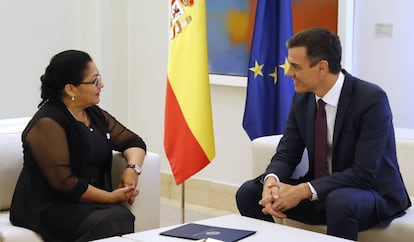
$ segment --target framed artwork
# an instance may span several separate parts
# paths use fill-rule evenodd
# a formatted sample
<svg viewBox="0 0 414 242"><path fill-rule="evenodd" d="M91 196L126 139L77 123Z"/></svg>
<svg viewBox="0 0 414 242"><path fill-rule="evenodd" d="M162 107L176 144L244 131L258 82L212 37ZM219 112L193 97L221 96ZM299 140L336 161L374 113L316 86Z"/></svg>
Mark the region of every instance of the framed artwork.
<svg viewBox="0 0 414 242"><path fill-rule="evenodd" d="M207 20L208 49L209 59L209 72L213 74L239 76L247 76L251 39L253 32L256 7L257 0L206 0ZM338 0L292 0L292 21L294 33L306 28L319 26L327 28L337 33L338 4Z"/></svg>

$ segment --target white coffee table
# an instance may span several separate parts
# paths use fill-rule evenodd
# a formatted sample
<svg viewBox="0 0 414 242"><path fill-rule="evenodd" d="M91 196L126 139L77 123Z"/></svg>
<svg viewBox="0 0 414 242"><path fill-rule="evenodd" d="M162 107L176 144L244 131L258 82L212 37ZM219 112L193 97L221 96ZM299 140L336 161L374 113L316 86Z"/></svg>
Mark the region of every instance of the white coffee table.
<svg viewBox="0 0 414 242"><path fill-rule="evenodd" d="M110 237L102 239L101 239L90 241L88 242L134 242L130 239L125 238L118 236L112 236L114 237Z"/></svg>
<svg viewBox="0 0 414 242"><path fill-rule="evenodd" d="M192 222L195 223L223 227L238 229L253 230L257 231L256 233L239 241L247 242L260 241L260 242L271 241L317 242L322 242L320 241L328 242L335 241L342 242L351 240L343 239L318 233L269 222L250 218L235 214L222 216L198 221ZM145 242L154 242L152 241L163 242L192 241L190 240L158 235L159 233L180 226L175 224L174 226L165 227L131 234L123 235L122 238L130 239L134 241Z"/></svg>

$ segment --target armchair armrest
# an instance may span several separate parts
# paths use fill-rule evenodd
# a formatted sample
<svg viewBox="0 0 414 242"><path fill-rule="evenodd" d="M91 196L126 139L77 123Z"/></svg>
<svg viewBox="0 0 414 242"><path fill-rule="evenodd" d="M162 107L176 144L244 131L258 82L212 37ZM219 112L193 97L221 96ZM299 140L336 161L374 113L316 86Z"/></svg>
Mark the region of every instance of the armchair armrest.
<svg viewBox="0 0 414 242"><path fill-rule="evenodd" d="M252 141L252 148L253 170L253 177L256 177L260 175L264 172L272 157L275 153L280 140L282 136L283 135L273 135L271 136L266 136L257 138Z"/></svg>
<svg viewBox="0 0 414 242"><path fill-rule="evenodd" d="M271 136L266 136L257 138L252 141L252 148L253 170L253 177L256 177L262 174L265 170L268 164L270 163L271 159L276 152L277 147L283 135L273 135ZM298 178L302 176L307 172L309 167L308 162L308 154L306 149L305 149L300 163L296 168L292 175L292 178Z"/></svg>
<svg viewBox="0 0 414 242"><path fill-rule="evenodd" d="M147 153L143 164L142 171L139 177L139 182L138 186L140 190L140 193L132 206L127 205L135 217L135 231L142 231L150 229L159 228L160 224L160 159L158 154L146 151ZM122 174L126 167L127 163L120 152L113 152L112 175L112 181L113 187L116 187Z"/></svg>

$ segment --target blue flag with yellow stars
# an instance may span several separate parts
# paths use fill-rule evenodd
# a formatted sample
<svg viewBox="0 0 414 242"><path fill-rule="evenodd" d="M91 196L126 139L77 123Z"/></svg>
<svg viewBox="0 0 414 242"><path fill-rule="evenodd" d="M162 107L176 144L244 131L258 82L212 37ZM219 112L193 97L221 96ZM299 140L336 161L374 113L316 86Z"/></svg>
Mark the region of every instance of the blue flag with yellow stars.
<svg viewBox="0 0 414 242"><path fill-rule="evenodd" d="M254 30L252 40L251 51L249 65L247 89L245 109L243 120L243 127L251 140L259 137L283 133L294 91L293 80L285 75L289 67L287 60L287 51L286 42L292 35L292 25L291 0L259 0L257 3Z"/></svg>

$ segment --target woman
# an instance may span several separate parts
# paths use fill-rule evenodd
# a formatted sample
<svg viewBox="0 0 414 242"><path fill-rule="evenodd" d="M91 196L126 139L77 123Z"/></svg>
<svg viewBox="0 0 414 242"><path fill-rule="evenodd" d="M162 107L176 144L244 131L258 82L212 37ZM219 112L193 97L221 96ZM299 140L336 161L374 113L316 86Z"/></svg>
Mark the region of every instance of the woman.
<svg viewBox="0 0 414 242"><path fill-rule="evenodd" d="M97 68L89 55L83 51L67 50L54 56L41 79L41 95L42 101L39 105L39 109L28 124L22 135L24 158L24 165L16 186L11 207L10 220L15 225L25 227L37 232L47 241L85 241L134 232L134 218L131 212L120 203L127 201L131 205L138 194L137 185L147 146L140 137L126 128L108 113L97 106L100 100L100 92L104 86ZM112 191L111 182L112 150L123 152L128 164L121 177L118 188Z"/></svg>

